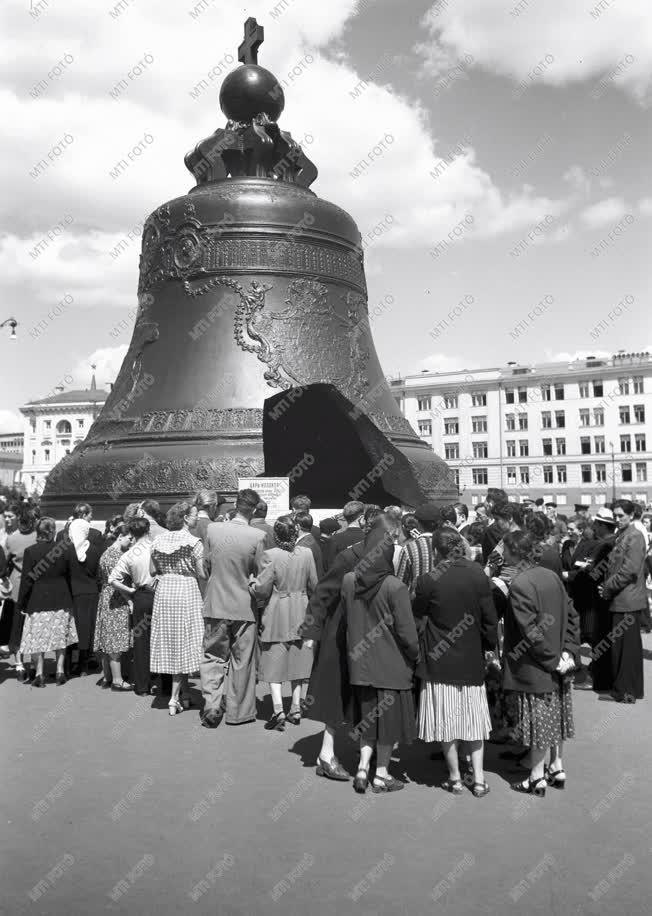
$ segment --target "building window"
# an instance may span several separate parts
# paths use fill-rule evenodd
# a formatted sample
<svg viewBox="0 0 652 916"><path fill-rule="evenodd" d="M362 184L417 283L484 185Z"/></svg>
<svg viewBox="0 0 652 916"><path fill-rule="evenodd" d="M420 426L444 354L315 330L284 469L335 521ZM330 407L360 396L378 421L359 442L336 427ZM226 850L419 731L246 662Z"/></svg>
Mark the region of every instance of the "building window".
<svg viewBox="0 0 652 916"><path fill-rule="evenodd" d="M606 482L606 464L595 464L595 472L596 482L602 483Z"/></svg>
<svg viewBox="0 0 652 916"><path fill-rule="evenodd" d="M31 432L34 433L36 429L36 421L34 417L31 417L29 423L30 421L30 424Z"/></svg>
<svg viewBox="0 0 652 916"><path fill-rule="evenodd" d="M429 420L418 421L419 435L422 436L432 436L432 422Z"/></svg>
<svg viewBox="0 0 652 916"><path fill-rule="evenodd" d="M554 388L555 392L555 400L564 400L564 388L563 384L555 384Z"/></svg>
<svg viewBox="0 0 652 916"><path fill-rule="evenodd" d="M633 393L636 394L644 393L644 377L633 377Z"/></svg>
<svg viewBox="0 0 652 916"><path fill-rule="evenodd" d="M431 397L421 397L423 398L418 398L417 402L418 410L421 411L427 411L431 409Z"/></svg>
<svg viewBox="0 0 652 916"><path fill-rule="evenodd" d="M557 428L565 428L565 411L555 411L555 420Z"/></svg>
<svg viewBox="0 0 652 916"><path fill-rule="evenodd" d="M630 410L629 406L621 406L619 409L619 419L621 424L630 424Z"/></svg>
<svg viewBox="0 0 652 916"><path fill-rule="evenodd" d="M46 430L50 430L51 428L51 421L49 420L44 420L44 427Z"/></svg>
<svg viewBox="0 0 652 916"><path fill-rule="evenodd" d="M70 449L69 448L65 449L65 455L70 455Z"/></svg>
<svg viewBox="0 0 652 916"><path fill-rule="evenodd" d="M457 409L458 405L458 399L457 395L444 395L443 398L443 405L444 409Z"/></svg>
<svg viewBox="0 0 652 916"><path fill-rule="evenodd" d="M473 458L488 458L488 446L487 442L473 442Z"/></svg>
<svg viewBox="0 0 652 916"><path fill-rule="evenodd" d="M453 477L455 486L458 490L459 492L460 480L460 473L459 468L454 468L453 471Z"/></svg>
<svg viewBox="0 0 652 916"><path fill-rule="evenodd" d="M515 426L515 414L506 414L505 418L506 420L506 431L514 431L516 427Z"/></svg>
<svg viewBox="0 0 652 916"><path fill-rule="evenodd" d="M634 405L634 415L636 423L645 423L645 405Z"/></svg>
<svg viewBox="0 0 652 916"><path fill-rule="evenodd" d="M487 398L486 393L472 393L472 407L485 407L487 403Z"/></svg>
<svg viewBox="0 0 652 916"><path fill-rule="evenodd" d="M557 471L557 482L565 484L567 481L567 470L565 465L558 465L556 469Z"/></svg>
<svg viewBox="0 0 652 916"><path fill-rule="evenodd" d="M459 425L458 418L452 418L444 421L444 435L459 435Z"/></svg>
<svg viewBox="0 0 652 916"><path fill-rule="evenodd" d="M79 428L83 428L84 426L84 419L82 418L78 419L77 420L77 427Z"/></svg>
<svg viewBox="0 0 652 916"><path fill-rule="evenodd" d="M591 442L590 437L581 437L580 440L581 454L586 455L591 453Z"/></svg>
<svg viewBox="0 0 652 916"><path fill-rule="evenodd" d="M599 505L605 505L607 500L607 494L605 493L598 493L595 497L595 502Z"/></svg>
<svg viewBox="0 0 652 916"><path fill-rule="evenodd" d="M551 439L542 439L543 449L543 456L550 456L553 454L552 441Z"/></svg>
<svg viewBox="0 0 652 916"><path fill-rule="evenodd" d="M473 416L472 419L472 433L483 433L487 432L487 416Z"/></svg>
<svg viewBox="0 0 652 916"><path fill-rule="evenodd" d="M488 468L472 468L472 480L474 485L488 485Z"/></svg>
<svg viewBox="0 0 652 916"><path fill-rule="evenodd" d="M579 414L580 426L587 427L590 425L590 411L587 409L580 409Z"/></svg>
<svg viewBox="0 0 652 916"><path fill-rule="evenodd" d="M508 485L516 485L517 482L516 469L515 467L507 467L506 471L507 473L507 481Z"/></svg>
<svg viewBox="0 0 652 916"><path fill-rule="evenodd" d="M529 445L528 440L519 440L519 453L521 457L529 457Z"/></svg>
<svg viewBox="0 0 652 916"><path fill-rule="evenodd" d="M604 426L604 408L595 408L593 412L593 426Z"/></svg>
<svg viewBox="0 0 652 916"><path fill-rule="evenodd" d="M579 398L589 398L590 394L589 382L580 382L579 385Z"/></svg>
<svg viewBox="0 0 652 916"><path fill-rule="evenodd" d="M459 443L448 443L444 445L445 451L445 456L446 460L459 460Z"/></svg>
<svg viewBox="0 0 652 916"><path fill-rule="evenodd" d="M72 426L70 422L66 420L60 420L56 427L57 434L62 435L70 435L72 432Z"/></svg>
<svg viewBox="0 0 652 916"><path fill-rule="evenodd" d="M602 397L604 393L604 388L603 381L593 381L593 393L594 397Z"/></svg>
<svg viewBox="0 0 652 916"><path fill-rule="evenodd" d="M507 457L516 457L516 444L515 440L506 440L506 445Z"/></svg>
<svg viewBox="0 0 652 916"><path fill-rule="evenodd" d="M557 455L566 455L566 443L565 439L561 438L556 438L556 449Z"/></svg>
<svg viewBox="0 0 652 916"><path fill-rule="evenodd" d="M519 417L519 431L528 431L528 416L525 414L521 414Z"/></svg>
<svg viewBox="0 0 652 916"><path fill-rule="evenodd" d="M636 482L647 482L647 467L645 462L636 462Z"/></svg>
<svg viewBox="0 0 652 916"><path fill-rule="evenodd" d="M542 428L547 429L552 428L552 416L550 411L545 411L541 413L542 423Z"/></svg>
<svg viewBox="0 0 652 916"><path fill-rule="evenodd" d="M530 480L529 475L529 467L525 466L521 466L519 470L520 472L520 482L523 484L529 484Z"/></svg>
<svg viewBox="0 0 652 916"><path fill-rule="evenodd" d="M592 481L591 465L587 464L583 464L581 467L581 477L582 483L591 483Z"/></svg>
<svg viewBox="0 0 652 916"><path fill-rule="evenodd" d="M627 453L631 452L631 437L628 433L627 435L620 435L620 449L621 453Z"/></svg>
<svg viewBox="0 0 652 916"><path fill-rule="evenodd" d="M541 393L543 401L551 401L551 385L541 385Z"/></svg>
<svg viewBox="0 0 652 916"><path fill-rule="evenodd" d="M33 449L31 452L32 461L32 465L36 463L36 450Z"/></svg>
<svg viewBox="0 0 652 916"><path fill-rule="evenodd" d="M621 477L623 482L632 482L632 466L630 462L626 464L621 464Z"/></svg>
<svg viewBox="0 0 652 916"><path fill-rule="evenodd" d="M605 453L605 440L604 436L594 436L594 451L597 453Z"/></svg>
<svg viewBox="0 0 652 916"><path fill-rule="evenodd" d="M505 400L507 404L511 404L515 403L515 394L513 389L505 389Z"/></svg>
<svg viewBox="0 0 652 916"><path fill-rule="evenodd" d="M547 484L553 484L553 469L551 465L544 465L543 470L543 482Z"/></svg>
<svg viewBox="0 0 652 916"><path fill-rule="evenodd" d="M637 452L646 452L646 434L642 434L635 434L635 447Z"/></svg>
<svg viewBox="0 0 652 916"><path fill-rule="evenodd" d="M50 449L48 448L44 448L43 451L43 460L47 463L50 459Z"/></svg>
<svg viewBox="0 0 652 916"><path fill-rule="evenodd" d="M519 403L527 403L527 387L518 387L518 399Z"/></svg>
<svg viewBox="0 0 652 916"><path fill-rule="evenodd" d="M629 395L629 380L625 378L626 379L619 379L618 381L619 395Z"/></svg>

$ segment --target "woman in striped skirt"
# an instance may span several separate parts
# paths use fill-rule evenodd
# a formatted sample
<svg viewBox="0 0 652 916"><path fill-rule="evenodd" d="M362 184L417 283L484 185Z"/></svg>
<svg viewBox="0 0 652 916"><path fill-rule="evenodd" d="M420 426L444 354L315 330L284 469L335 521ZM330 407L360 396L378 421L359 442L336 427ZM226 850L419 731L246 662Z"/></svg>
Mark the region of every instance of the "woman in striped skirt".
<svg viewBox="0 0 652 916"><path fill-rule="evenodd" d="M472 793L479 798L490 792L483 771L483 742L490 736L491 724L484 681L484 650L494 649L496 642L496 613L488 579L479 564L465 558L462 538L454 529L443 527L434 533L432 542L435 564L432 571L418 578L413 609L418 622L422 621L422 643L421 660L417 672L422 681L418 720L419 737L426 742L441 741L450 776L441 787L457 795L463 792L458 755L459 741L466 742L470 751L473 774Z"/></svg>

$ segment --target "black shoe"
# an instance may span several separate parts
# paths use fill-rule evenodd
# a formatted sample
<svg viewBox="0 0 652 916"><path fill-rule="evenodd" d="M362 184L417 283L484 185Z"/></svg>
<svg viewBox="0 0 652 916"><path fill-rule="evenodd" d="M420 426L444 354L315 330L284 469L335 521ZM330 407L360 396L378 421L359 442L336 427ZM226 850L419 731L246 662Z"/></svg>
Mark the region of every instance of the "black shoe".
<svg viewBox="0 0 652 916"><path fill-rule="evenodd" d="M368 771L360 768L357 772L353 782L354 791L360 794L364 794L368 787Z"/></svg>
<svg viewBox="0 0 652 916"><path fill-rule="evenodd" d="M546 793L546 779L543 777L536 780L528 779L526 785L521 782L513 783L510 786L511 789L517 792L525 794L531 794L540 797L544 797Z"/></svg>
<svg viewBox="0 0 652 916"><path fill-rule="evenodd" d="M57 673L55 677L55 684L58 686L62 686L66 684L67 683L67 679L63 673Z"/></svg>
<svg viewBox="0 0 652 916"><path fill-rule="evenodd" d="M274 713L270 719L265 723L264 728L267 730L273 730L284 731L285 727L286 718L283 712Z"/></svg>
<svg viewBox="0 0 652 916"><path fill-rule="evenodd" d="M41 675L37 675L33 680L31 686L38 688L43 688L46 686L44 677Z"/></svg>
<svg viewBox="0 0 652 916"><path fill-rule="evenodd" d="M317 763L316 774L337 781L350 781L350 776L334 755L329 764L319 756Z"/></svg>
<svg viewBox="0 0 652 916"><path fill-rule="evenodd" d="M616 702L628 704L633 704L636 702L636 698L630 694L623 694L612 692L611 695L614 701Z"/></svg>
<svg viewBox="0 0 652 916"><path fill-rule="evenodd" d="M200 722L203 727L213 729L218 728L222 721L224 714L223 710L219 709L217 712L204 714L200 716Z"/></svg>
<svg viewBox="0 0 652 916"><path fill-rule="evenodd" d="M301 724L301 715L300 711L291 711L287 715L286 719L290 724L297 725Z"/></svg>

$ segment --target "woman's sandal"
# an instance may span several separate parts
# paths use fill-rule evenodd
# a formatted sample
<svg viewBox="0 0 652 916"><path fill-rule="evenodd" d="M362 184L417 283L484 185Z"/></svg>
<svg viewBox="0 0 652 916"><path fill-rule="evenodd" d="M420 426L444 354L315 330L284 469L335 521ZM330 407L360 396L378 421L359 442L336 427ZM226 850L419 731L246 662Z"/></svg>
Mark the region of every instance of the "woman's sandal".
<svg viewBox="0 0 652 916"><path fill-rule="evenodd" d="M472 793L475 798L480 798L486 796L490 791L490 787L486 782L480 783L474 782L472 788Z"/></svg>
<svg viewBox="0 0 652 916"><path fill-rule="evenodd" d="M384 777L376 775L372 784L372 791L375 793L387 793L401 790L405 787L405 783L399 780L394 779L392 776ZM382 784L377 786L376 780L379 780Z"/></svg>
<svg viewBox="0 0 652 916"><path fill-rule="evenodd" d="M548 785L557 789L561 790L565 789L566 781L566 774L563 768L553 771L548 768L547 767L545 775Z"/></svg>
<svg viewBox="0 0 652 916"><path fill-rule="evenodd" d="M267 730L273 730L284 731L285 727L286 718L283 712L274 713L270 719L265 723L264 728Z"/></svg>
<svg viewBox="0 0 652 916"><path fill-rule="evenodd" d="M367 790L369 781L368 778L368 770L361 768L359 768L356 773L353 783L353 787L356 792L363 795ZM364 774L361 777L360 774Z"/></svg>
<svg viewBox="0 0 652 916"><path fill-rule="evenodd" d="M301 722L301 710L290 710L286 717L286 721L294 725L299 725Z"/></svg>
<svg viewBox="0 0 652 916"><path fill-rule="evenodd" d="M120 683L114 682L111 685L111 690L115 692L124 692L133 691L133 685L124 681L118 682Z"/></svg>
<svg viewBox="0 0 652 916"><path fill-rule="evenodd" d="M168 711L170 716L173 716L179 713L183 712L183 706L179 700L171 700L168 704Z"/></svg>
<svg viewBox="0 0 652 916"><path fill-rule="evenodd" d="M546 792L546 779L543 777L535 780L528 779L526 784L519 782L511 784L510 788L515 791L521 793L534 795L538 797L544 797Z"/></svg>
<svg viewBox="0 0 652 916"><path fill-rule="evenodd" d="M459 795L463 794L463 786L461 780L454 780L448 779L441 783L441 788L450 793L455 795Z"/></svg>

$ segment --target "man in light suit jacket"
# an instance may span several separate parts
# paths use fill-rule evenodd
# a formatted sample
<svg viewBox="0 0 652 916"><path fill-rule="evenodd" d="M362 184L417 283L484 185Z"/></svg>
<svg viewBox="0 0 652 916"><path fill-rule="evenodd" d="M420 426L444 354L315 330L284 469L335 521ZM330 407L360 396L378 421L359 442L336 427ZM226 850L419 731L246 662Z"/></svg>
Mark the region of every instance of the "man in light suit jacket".
<svg viewBox="0 0 652 916"><path fill-rule="evenodd" d="M202 660L200 666L201 685L205 703L201 718L202 726L216 729L225 714L227 724L241 724L256 720L256 652L257 626L254 601L249 589L249 580L258 573L263 550L264 532L249 525L259 500L258 494L251 490L241 490L236 501L236 515L232 520L208 525L206 536L206 559L210 572L204 600L205 627ZM226 690L224 684L226 663L230 662Z"/></svg>

